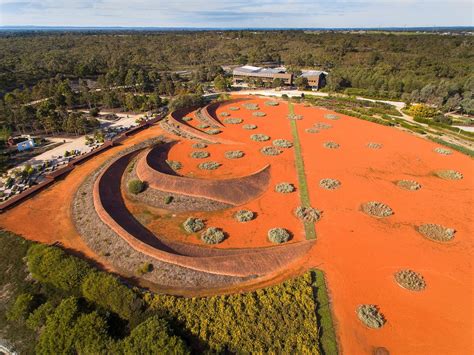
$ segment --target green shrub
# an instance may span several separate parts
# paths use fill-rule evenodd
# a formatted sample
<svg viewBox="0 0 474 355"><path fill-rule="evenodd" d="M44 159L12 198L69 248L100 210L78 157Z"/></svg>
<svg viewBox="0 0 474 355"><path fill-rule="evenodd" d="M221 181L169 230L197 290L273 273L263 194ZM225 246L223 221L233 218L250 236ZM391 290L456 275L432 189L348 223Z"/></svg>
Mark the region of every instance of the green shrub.
<svg viewBox="0 0 474 355"><path fill-rule="evenodd" d="M265 104L267 106L278 106L279 104L279 102L277 101L266 101Z"/></svg>
<svg viewBox="0 0 474 355"><path fill-rule="evenodd" d="M293 184L285 182L284 182L277 184L275 187L275 191L281 193L290 193L295 191L295 187Z"/></svg>
<svg viewBox="0 0 474 355"><path fill-rule="evenodd" d="M191 117L183 117L182 120L186 122L192 121L194 119Z"/></svg>
<svg viewBox="0 0 474 355"><path fill-rule="evenodd" d="M204 221L201 219L193 217L189 217L183 223L183 227L187 233L193 233L197 232L201 230L205 227Z"/></svg>
<svg viewBox="0 0 474 355"><path fill-rule="evenodd" d="M46 322L47 317L54 312L55 308L51 302L45 302L33 311L29 316L26 321L26 326L33 330L37 330L44 326Z"/></svg>
<svg viewBox="0 0 474 355"><path fill-rule="evenodd" d="M25 321L28 317L30 313L34 310L36 303L33 295L28 293L23 293L18 296L13 304L10 308L7 313L7 319L11 321Z"/></svg>
<svg viewBox="0 0 474 355"><path fill-rule="evenodd" d="M143 275L152 271L153 270L153 266L152 264L148 262L145 262L141 264L137 270L137 272L139 275Z"/></svg>
<svg viewBox="0 0 474 355"><path fill-rule="evenodd" d="M208 124L202 123L203 124L199 124L197 127L201 129L206 129L210 127Z"/></svg>
<svg viewBox="0 0 474 355"><path fill-rule="evenodd" d="M209 162L204 162L198 165L198 168L202 170L214 170L220 167L221 165L220 163L212 161L207 161Z"/></svg>
<svg viewBox="0 0 474 355"><path fill-rule="evenodd" d="M274 156L278 155L282 153L282 151L277 148L273 146L266 146L261 149L260 152L265 155Z"/></svg>
<svg viewBox="0 0 474 355"><path fill-rule="evenodd" d="M303 116L298 114L291 113L287 115L288 119L293 120L302 120L303 118Z"/></svg>
<svg viewBox="0 0 474 355"><path fill-rule="evenodd" d="M193 158L198 159L202 159L206 158L210 156L209 152L205 151L194 151L189 155Z"/></svg>
<svg viewBox="0 0 474 355"><path fill-rule="evenodd" d="M226 120L225 118L223 122L227 124L239 124L243 122L244 121L240 118L227 118Z"/></svg>
<svg viewBox="0 0 474 355"><path fill-rule="evenodd" d="M222 112L218 115L220 116L225 117L227 117L231 115L227 112Z"/></svg>
<svg viewBox="0 0 474 355"><path fill-rule="evenodd" d="M261 142L270 140L270 137L264 134L254 134L249 137L254 141Z"/></svg>
<svg viewBox="0 0 474 355"><path fill-rule="evenodd" d="M217 129L209 129L205 131L207 134L212 135L216 135L222 132L221 130Z"/></svg>
<svg viewBox="0 0 474 355"><path fill-rule="evenodd" d="M255 111L257 112L253 112L252 115L256 117L265 117L266 115L266 113L261 111Z"/></svg>
<svg viewBox="0 0 474 355"><path fill-rule="evenodd" d="M229 110L233 111L237 111L241 108L235 106L231 106L230 108L229 106Z"/></svg>
<svg viewBox="0 0 474 355"><path fill-rule="evenodd" d="M242 126L243 129L248 130L253 130L257 128L257 126L253 124L246 124Z"/></svg>
<svg viewBox="0 0 474 355"><path fill-rule="evenodd" d="M222 242L225 238L225 235L223 231L219 228L213 227L208 227L201 235L201 239L204 243L209 244L218 244Z"/></svg>
<svg viewBox="0 0 474 355"><path fill-rule="evenodd" d="M296 216L300 219L305 222L314 222L318 221L321 217L322 216L322 212L314 208L310 207L302 206L298 206L295 211Z"/></svg>
<svg viewBox="0 0 474 355"><path fill-rule="evenodd" d="M282 228L273 228L268 231L268 239L273 243L281 244L282 243L287 242L290 238L290 234L286 229Z"/></svg>
<svg viewBox="0 0 474 355"><path fill-rule="evenodd" d="M194 143L192 146L192 148L197 149L202 149L207 148L207 144L206 144L202 142L196 142L198 143Z"/></svg>
<svg viewBox="0 0 474 355"><path fill-rule="evenodd" d="M246 109L251 110L258 110L259 108L258 104L250 103L245 103L241 106L244 106Z"/></svg>
<svg viewBox="0 0 474 355"><path fill-rule="evenodd" d="M164 202L166 205L170 204L173 200L174 199L173 196L169 195L164 198Z"/></svg>
<svg viewBox="0 0 474 355"><path fill-rule="evenodd" d="M273 141L273 145L277 147L284 148L290 148L294 145L293 144L291 141L284 139L277 139Z"/></svg>
<svg viewBox="0 0 474 355"><path fill-rule="evenodd" d="M379 311L377 306L373 305L360 305L357 310L357 314L360 320L368 327L376 329L380 328L384 325L386 321L383 315Z"/></svg>
<svg viewBox="0 0 474 355"><path fill-rule="evenodd" d="M138 194L144 191L145 187L145 183L137 179L133 179L135 180L130 180L128 183L128 191L133 194Z"/></svg>
<svg viewBox="0 0 474 355"><path fill-rule="evenodd" d="M244 152L239 150L234 150L236 151L226 151L225 153L225 157L228 159L236 159L240 158L244 156Z"/></svg>
<svg viewBox="0 0 474 355"><path fill-rule="evenodd" d="M240 210L235 213L234 218L239 222L246 222L251 221L254 217L255 214L251 211L247 210Z"/></svg>
<svg viewBox="0 0 474 355"><path fill-rule="evenodd" d="M178 161L166 160L166 162L172 169L176 171L181 169L182 167L182 163Z"/></svg>

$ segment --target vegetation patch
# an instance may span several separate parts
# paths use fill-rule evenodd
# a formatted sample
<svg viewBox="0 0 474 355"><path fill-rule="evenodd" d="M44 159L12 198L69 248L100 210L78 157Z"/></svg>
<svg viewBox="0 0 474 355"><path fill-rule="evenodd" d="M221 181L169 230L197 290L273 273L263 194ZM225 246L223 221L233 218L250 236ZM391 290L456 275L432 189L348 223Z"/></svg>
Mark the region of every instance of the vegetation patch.
<svg viewBox="0 0 474 355"><path fill-rule="evenodd" d="M153 264L152 264L148 262L144 262L138 267L137 272L139 275L143 275L148 273L152 271L153 271Z"/></svg>
<svg viewBox="0 0 474 355"><path fill-rule="evenodd" d="M332 128L332 125L326 123L320 122L319 122L315 124L314 123L313 127L319 130L326 130Z"/></svg>
<svg viewBox="0 0 474 355"><path fill-rule="evenodd" d="M250 103L244 103L242 106L249 110L258 110L259 108L258 104Z"/></svg>
<svg viewBox="0 0 474 355"><path fill-rule="evenodd" d="M362 204L362 211L367 214L371 216L378 217L386 217L390 216L394 213L392 209L387 205L380 202L375 201L371 201L366 203Z"/></svg>
<svg viewBox="0 0 474 355"><path fill-rule="evenodd" d="M257 128L257 125L253 124L246 124L242 126L243 129L248 130L253 130Z"/></svg>
<svg viewBox="0 0 474 355"><path fill-rule="evenodd" d="M265 104L267 106L278 106L279 104L279 102L277 101L273 101L273 100L271 101L266 101Z"/></svg>
<svg viewBox="0 0 474 355"><path fill-rule="evenodd" d="M194 143L192 146L192 148L198 149L202 149L207 148L207 144L206 144L202 142L196 142L198 143Z"/></svg>
<svg viewBox="0 0 474 355"><path fill-rule="evenodd" d="M218 115L220 116L225 117L227 117L231 115L227 112L222 112Z"/></svg>
<svg viewBox="0 0 474 355"><path fill-rule="evenodd" d="M233 111L237 111L241 108L235 106L231 106L230 105L229 110Z"/></svg>
<svg viewBox="0 0 474 355"><path fill-rule="evenodd" d="M194 119L191 117L183 117L182 120L186 122L192 121Z"/></svg>
<svg viewBox="0 0 474 355"><path fill-rule="evenodd" d="M133 179L135 180L130 180L128 183L128 191L133 194L138 194L144 191L145 187L146 187L146 183L137 179Z"/></svg>
<svg viewBox="0 0 474 355"><path fill-rule="evenodd" d="M273 228L268 231L268 237L269 241L273 243L280 244L286 242L290 239L291 235L290 234L286 229L282 228Z"/></svg>
<svg viewBox="0 0 474 355"><path fill-rule="evenodd" d="M284 148L290 148L294 145L293 144L291 141L284 139L277 139L273 140L273 145L277 147Z"/></svg>
<svg viewBox="0 0 474 355"><path fill-rule="evenodd" d="M454 237L456 232L454 229L445 227L441 225L435 224L424 224L417 227L417 231L427 238L434 241L441 242L446 242L451 241Z"/></svg>
<svg viewBox="0 0 474 355"><path fill-rule="evenodd" d="M402 287L409 290L414 291L421 291L425 289L426 283L422 275L414 271L408 269L406 270L402 270L395 273L394 277L396 282Z"/></svg>
<svg viewBox="0 0 474 355"><path fill-rule="evenodd" d="M205 225L203 220L199 218L193 217L188 217L183 223L182 225L186 232L191 233L195 233L203 229L204 229Z"/></svg>
<svg viewBox="0 0 474 355"><path fill-rule="evenodd" d="M305 131L308 133L312 134L317 133L319 133L319 130L313 127L309 128L308 127Z"/></svg>
<svg viewBox="0 0 474 355"><path fill-rule="evenodd" d="M326 114L324 117L331 120L336 120L340 119L340 116L335 114Z"/></svg>
<svg viewBox="0 0 474 355"><path fill-rule="evenodd" d="M358 317L363 324L370 328L377 329L381 328L386 322L385 318L376 305L371 305L365 304L367 305L360 305L357 310Z"/></svg>
<svg viewBox="0 0 474 355"><path fill-rule="evenodd" d="M411 180L400 180L396 183L398 187L399 187L406 190L415 191L421 189L421 184L418 183L418 182Z"/></svg>
<svg viewBox="0 0 474 355"><path fill-rule="evenodd" d="M301 220L304 222L312 223L318 221L322 216L322 211L320 211L314 208L305 206L298 206L295 211L295 215Z"/></svg>
<svg viewBox="0 0 474 355"><path fill-rule="evenodd" d="M257 112L253 112L252 115L256 117L265 117L266 115L267 114L261 111L255 111Z"/></svg>
<svg viewBox="0 0 474 355"><path fill-rule="evenodd" d="M236 150L232 151L226 151L225 153L225 157L228 159L235 159L242 158L244 156L244 152L239 150Z"/></svg>
<svg viewBox="0 0 474 355"><path fill-rule="evenodd" d="M210 127L208 124L202 123L203 124L199 124L197 127L200 129L206 129Z"/></svg>
<svg viewBox="0 0 474 355"><path fill-rule="evenodd" d="M380 149L382 148L382 144L373 142L369 142L367 145L368 148L373 149Z"/></svg>
<svg viewBox="0 0 474 355"><path fill-rule="evenodd" d="M209 129L205 131L207 134L212 135L216 135L222 132L221 130L217 129L216 129L212 128L214 129Z"/></svg>
<svg viewBox="0 0 474 355"><path fill-rule="evenodd" d="M454 170L440 170L435 172L435 175L443 179L450 180L458 180L463 179L463 174Z"/></svg>
<svg viewBox="0 0 474 355"><path fill-rule="evenodd" d="M246 222L251 221L254 217L255 216L254 212L253 212L249 210L240 210L235 213L234 218L239 222Z"/></svg>
<svg viewBox="0 0 474 355"><path fill-rule="evenodd" d="M275 186L275 191L281 193L291 193L295 191L295 186L292 184L287 182L283 182L278 184Z"/></svg>
<svg viewBox="0 0 474 355"><path fill-rule="evenodd" d="M178 161L168 160L166 160L166 162L172 169L176 171L181 169L182 167L182 163Z"/></svg>
<svg viewBox="0 0 474 355"><path fill-rule="evenodd" d="M282 153L282 151L277 148L273 146L266 146L261 149L260 152L265 155L274 156L278 155Z"/></svg>
<svg viewBox="0 0 474 355"><path fill-rule="evenodd" d="M451 155L452 153L453 152L449 149L440 147L438 147L434 149L435 152L442 155Z"/></svg>
<svg viewBox="0 0 474 355"><path fill-rule="evenodd" d="M334 190L340 187L341 183L340 181L336 179L326 178L325 179L321 179L319 183L320 187L321 187L328 190Z"/></svg>
<svg viewBox="0 0 474 355"><path fill-rule="evenodd" d="M341 146L339 144L335 142L329 141L330 142L326 142L322 145L326 148L329 149L337 149Z"/></svg>
<svg viewBox="0 0 474 355"><path fill-rule="evenodd" d="M207 161L209 162L204 162L199 164L198 167L199 169L204 170L214 170L220 167L221 165L220 163L212 161Z"/></svg>
<svg viewBox="0 0 474 355"><path fill-rule="evenodd" d="M287 118L291 120L302 120L304 118L303 115L295 114L296 113L291 113L287 115Z"/></svg>
<svg viewBox="0 0 474 355"><path fill-rule="evenodd" d="M249 137L254 141L259 142L267 141L270 140L270 137L264 134L254 134Z"/></svg>
<svg viewBox="0 0 474 355"><path fill-rule="evenodd" d="M210 155L210 153L206 151L193 151L190 155L191 158L199 159L203 159L209 157Z"/></svg>
<svg viewBox="0 0 474 355"><path fill-rule="evenodd" d="M225 120L224 118L224 123L229 124L239 124L243 122L244 121L240 118L226 118Z"/></svg>
<svg viewBox="0 0 474 355"><path fill-rule="evenodd" d="M222 230L222 229L215 227L208 227L201 235L201 239L204 243L209 244L218 244L222 242L225 238L225 234Z"/></svg>

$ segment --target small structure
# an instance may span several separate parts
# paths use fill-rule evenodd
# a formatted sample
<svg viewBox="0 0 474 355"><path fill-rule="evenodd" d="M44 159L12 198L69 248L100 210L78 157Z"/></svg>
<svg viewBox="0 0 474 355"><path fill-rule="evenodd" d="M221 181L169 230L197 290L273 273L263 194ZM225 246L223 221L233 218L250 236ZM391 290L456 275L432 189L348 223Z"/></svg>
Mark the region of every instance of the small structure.
<svg viewBox="0 0 474 355"><path fill-rule="evenodd" d="M250 79L257 80L262 80L262 82L271 82L275 79L281 79L285 85L292 85L293 81L293 75L286 72L286 68L282 67L276 68L266 68L247 65L233 69L233 80L234 84L238 84L246 81Z"/></svg>
<svg viewBox="0 0 474 355"><path fill-rule="evenodd" d="M35 146L34 139L29 135L24 135L13 138L14 137L9 137L8 141L8 145L11 147L16 147L17 150L21 152L26 150L33 149Z"/></svg>
<svg viewBox="0 0 474 355"><path fill-rule="evenodd" d="M313 70L306 70L302 71L301 77L305 77L308 81L308 85L314 90L317 90L325 86L326 82L326 77L328 73L323 71Z"/></svg>

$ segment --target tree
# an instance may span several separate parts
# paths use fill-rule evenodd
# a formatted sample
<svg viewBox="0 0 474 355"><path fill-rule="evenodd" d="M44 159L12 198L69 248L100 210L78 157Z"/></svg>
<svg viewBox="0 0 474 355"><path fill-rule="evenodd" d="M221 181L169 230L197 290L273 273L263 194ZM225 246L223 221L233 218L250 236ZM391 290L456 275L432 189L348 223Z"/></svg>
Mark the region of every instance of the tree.
<svg viewBox="0 0 474 355"><path fill-rule="evenodd" d="M283 86L284 85L284 81L280 78L275 78L272 83L272 87L274 88L278 88Z"/></svg>
<svg viewBox="0 0 474 355"><path fill-rule="evenodd" d="M308 79L305 77L300 76L295 79L294 84L299 88L297 89L303 90L307 88L308 86Z"/></svg>
<svg viewBox="0 0 474 355"><path fill-rule="evenodd" d="M227 80L221 75L219 75L215 77L214 82L214 86L217 91L227 91L229 86Z"/></svg>
<svg viewBox="0 0 474 355"><path fill-rule="evenodd" d="M10 308L7 314L7 319L11 321L25 321L29 314L34 310L36 303L33 295L28 293L23 293L18 296L13 304Z"/></svg>

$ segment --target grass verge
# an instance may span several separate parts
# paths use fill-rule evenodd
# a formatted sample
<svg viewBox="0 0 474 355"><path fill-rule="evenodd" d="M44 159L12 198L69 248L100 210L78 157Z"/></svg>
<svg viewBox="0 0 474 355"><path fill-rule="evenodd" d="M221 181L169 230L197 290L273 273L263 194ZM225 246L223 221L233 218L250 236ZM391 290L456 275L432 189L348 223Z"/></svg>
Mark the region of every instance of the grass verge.
<svg viewBox="0 0 474 355"><path fill-rule="evenodd" d="M315 269L310 271L312 280L313 296L316 301L316 314L318 326L318 337L320 345L320 350L323 355L334 355L338 354L337 340L332 319L330 304L325 280L324 273L320 270Z"/></svg>
<svg viewBox="0 0 474 355"><path fill-rule="evenodd" d="M299 190L300 198L302 206L307 207L311 207L308 188L305 174L304 163L302 156L302 152L297 127L297 120L290 120L291 129L292 133L295 153L295 161L299 185ZM315 223L307 222L304 225L306 237L309 240L316 239L316 232L314 224ZM294 108L292 103L290 101L289 106L289 111L290 115L294 113Z"/></svg>
<svg viewBox="0 0 474 355"><path fill-rule="evenodd" d="M467 155L471 157L474 157L474 151L465 147L448 142L445 141L439 138L429 136L428 139L441 145L448 147L461 153Z"/></svg>

